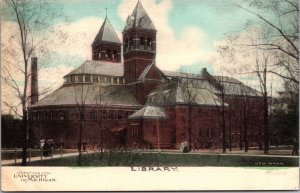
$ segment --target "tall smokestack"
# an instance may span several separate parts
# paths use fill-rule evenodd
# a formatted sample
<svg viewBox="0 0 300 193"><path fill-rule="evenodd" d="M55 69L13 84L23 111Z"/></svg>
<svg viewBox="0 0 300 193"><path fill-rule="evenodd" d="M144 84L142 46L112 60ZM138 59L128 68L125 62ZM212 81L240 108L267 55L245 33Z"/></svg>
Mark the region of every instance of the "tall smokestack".
<svg viewBox="0 0 300 193"><path fill-rule="evenodd" d="M37 61L37 57L32 57L31 60L31 104L34 104L38 102L39 95L38 90L38 78Z"/></svg>

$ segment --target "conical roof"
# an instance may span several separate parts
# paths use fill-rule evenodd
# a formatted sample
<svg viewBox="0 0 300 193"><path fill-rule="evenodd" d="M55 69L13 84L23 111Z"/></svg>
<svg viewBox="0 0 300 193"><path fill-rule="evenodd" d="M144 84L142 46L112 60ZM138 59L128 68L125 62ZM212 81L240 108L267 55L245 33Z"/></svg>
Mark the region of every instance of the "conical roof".
<svg viewBox="0 0 300 193"><path fill-rule="evenodd" d="M113 28L107 17L106 16L105 20L102 25L97 35L94 40L93 44L91 45L96 45L102 42L108 42L121 44L121 42L117 35L117 34Z"/></svg>
<svg viewBox="0 0 300 193"><path fill-rule="evenodd" d="M156 29L147 13L146 12L141 2L139 0L133 12L130 16L128 16L125 28L124 30L127 30L133 28L140 28L152 30L156 30Z"/></svg>

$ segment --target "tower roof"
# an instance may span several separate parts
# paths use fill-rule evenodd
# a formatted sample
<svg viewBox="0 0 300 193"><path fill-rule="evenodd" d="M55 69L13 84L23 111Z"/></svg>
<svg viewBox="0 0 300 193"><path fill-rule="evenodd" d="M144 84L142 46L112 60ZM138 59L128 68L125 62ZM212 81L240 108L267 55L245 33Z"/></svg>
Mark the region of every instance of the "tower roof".
<svg viewBox="0 0 300 193"><path fill-rule="evenodd" d="M152 30L156 30L156 29L147 13L146 12L141 2L139 0L132 14L127 18L126 25L124 30L127 30L133 28L140 28Z"/></svg>
<svg viewBox="0 0 300 193"><path fill-rule="evenodd" d="M97 35L94 40L94 41L92 45L96 45L102 42L107 42L121 44L121 42L117 35L117 34L113 28L107 17L106 16L105 20L102 25Z"/></svg>

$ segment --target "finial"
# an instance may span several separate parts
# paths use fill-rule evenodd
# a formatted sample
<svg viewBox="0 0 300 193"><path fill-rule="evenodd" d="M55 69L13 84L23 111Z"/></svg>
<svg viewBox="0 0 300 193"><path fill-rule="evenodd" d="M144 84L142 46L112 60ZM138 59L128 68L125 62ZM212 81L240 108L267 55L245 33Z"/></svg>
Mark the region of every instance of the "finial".
<svg viewBox="0 0 300 193"><path fill-rule="evenodd" d="M106 19L107 17L107 8L105 8L106 14Z"/></svg>

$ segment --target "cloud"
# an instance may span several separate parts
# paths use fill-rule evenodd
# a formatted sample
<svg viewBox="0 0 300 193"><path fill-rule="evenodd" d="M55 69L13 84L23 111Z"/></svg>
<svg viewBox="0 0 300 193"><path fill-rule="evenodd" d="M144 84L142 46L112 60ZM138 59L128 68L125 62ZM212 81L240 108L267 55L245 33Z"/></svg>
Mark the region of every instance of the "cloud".
<svg viewBox="0 0 300 193"><path fill-rule="evenodd" d="M161 69L166 70L177 70L180 66L185 65L193 64L201 61L205 61L209 59L210 53L205 51L203 42L204 42L206 35L201 29L191 26L186 26L182 33L178 35L171 27L169 21L169 14L172 8L172 0L163 0L159 2L152 0L141 0L142 4L155 26L157 30L157 51L156 60L157 64ZM123 0L119 6L118 11L120 16L124 22L124 26L127 18L132 12L136 4L136 1Z"/></svg>

